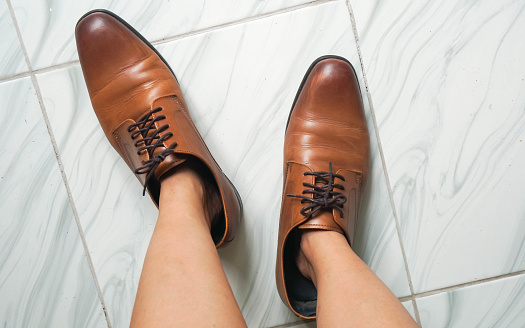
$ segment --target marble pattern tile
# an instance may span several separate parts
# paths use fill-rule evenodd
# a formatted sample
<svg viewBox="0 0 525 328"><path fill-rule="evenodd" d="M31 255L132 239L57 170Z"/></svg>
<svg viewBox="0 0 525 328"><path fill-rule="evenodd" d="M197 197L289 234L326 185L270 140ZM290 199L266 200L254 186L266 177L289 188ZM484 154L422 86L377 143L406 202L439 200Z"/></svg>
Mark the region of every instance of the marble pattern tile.
<svg viewBox="0 0 525 328"><path fill-rule="evenodd" d="M317 57L329 53L342 55L354 63L356 70L360 72L356 50L350 23L343 2L339 2L255 22L208 35L186 39L160 46L160 50L168 59L181 81L190 108L204 108L202 112L196 112L193 118L204 135L213 134L207 143L219 163L239 163L231 169L247 179L242 181L239 188L245 204L250 201L261 203L252 192L259 183L264 190L264 182L273 181L275 190L269 204L275 204L273 216L279 216L282 181L282 148L285 126L293 98L308 66ZM370 118L367 98L363 97L371 130L372 158L371 174L361 210L362 216L358 230L356 252L385 280L398 296L407 296L409 292L396 232L376 141ZM234 124L236 133L224 140L224 128L233 117L244 124ZM219 91L215 97L202 97L212 90ZM243 192L243 185L249 186L248 199ZM273 175L257 177L264 171ZM201 52L209 52L211 56L203 56ZM222 150L225 146L232 147L226 151ZM316 26L312 26L311 21L317 21ZM239 134L248 137L238 139ZM204 66L212 69L197 69ZM262 44L255 40L266 40ZM264 220L265 216L256 220Z"/></svg>
<svg viewBox="0 0 525 328"><path fill-rule="evenodd" d="M521 42L525 21L525 2L512 0L463 2L451 0L407 2L351 0L351 4L356 18L364 64L375 111L410 271L416 293L525 269L525 219L525 203L522 196L525 192L525 176L522 169L525 164L525 43Z"/></svg>
<svg viewBox="0 0 525 328"><path fill-rule="evenodd" d="M0 226L0 296L0 327L102 327L107 326L91 272L86 259L78 230L39 105L30 78L25 78L0 84L0 120L2 124L0 156Z"/></svg>
<svg viewBox="0 0 525 328"><path fill-rule="evenodd" d="M3 35L0 39L0 79L18 74L28 70L20 43L6 2L4 1L0 1L0 35Z"/></svg>
<svg viewBox="0 0 525 328"><path fill-rule="evenodd" d="M165 1L161 0L145 1L117 1L105 0L83 1L63 1L57 0L49 1L11 0L33 69L38 69L71 61L77 59L74 32L76 22L83 14L93 9L103 8L113 11L123 18L143 34L148 40L153 41L172 36L178 35L272 12L313 1L311 0L239 0L217 1L196 0L188 1L179 0Z"/></svg>
<svg viewBox="0 0 525 328"><path fill-rule="evenodd" d="M302 321L295 325L287 325L283 327L282 328L313 328L317 327L315 320L304 320L306 321ZM406 302L402 302L402 304L407 310L413 318L415 318L415 314L413 304L412 306L412 301L404 301ZM281 327L275 327L277 328L281 328Z"/></svg>
<svg viewBox="0 0 525 328"><path fill-rule="evenodd" d="M281 303L277 294L274 275L278 220L282 183L282 147L287 116L300 81L312 61L319 56L329 53L342 55L352 60L361 76L352 28L344 0L306 8L173 41L158 47L177 75L196 125L217 161L239 190L244 203L245 216L235 241L227 248L220 251L221 260L240 306L250 327L271 327L299 320ZM147 197L142 197L139 184L123 162L110 147L98 125L90 105L80 68L74 67L37 75L45 103L90 250L112 324L116 327L128 326L145 251L156 219L156 209ZM376 141L373 136L372 172L359 227L361 235L356 242L357 251L399 297L410 294Z"/></svg>
<svg viewBox="0 0 525 328"><path fill-rule="evenodd" d="M43 94L44 102L63 161L64 167L93 261L111 323L115 327L129 326L134 299L147 246L156 221L157 211L150 199L142 196L142 187L125 164L111 147L100 127L91 106L80 67L76 66L71 68L37 76Z"/></svg>
<svg viewBox="0 0 525 328"><path fill-rule="evenodd" d="M467 328L472 327L481 328L496 327L519 328L523 327L525 323L525 300L523 296L525 292L525 276L521 275L472 286L417 299L418 308L421 316L422 328Z"/></svg>

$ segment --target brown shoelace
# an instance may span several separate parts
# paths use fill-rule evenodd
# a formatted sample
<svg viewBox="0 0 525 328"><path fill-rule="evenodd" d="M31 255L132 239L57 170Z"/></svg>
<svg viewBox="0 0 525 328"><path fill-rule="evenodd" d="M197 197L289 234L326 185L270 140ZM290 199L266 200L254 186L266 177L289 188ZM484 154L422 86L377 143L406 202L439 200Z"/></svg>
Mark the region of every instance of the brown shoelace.
<svg viewBox="0 0 525 328"><path fill-rule="evenodd" d="M332 172L332 163L329 162L329 172L306 172L302 174L305 176L310 175L315 176L315 184L303 183L302 185L310 189L303 190L302 195L288 194L286 196L300 198L302 204L309 203L300 210L300 212L303 216L307 217L311 216L321 209L333 209L339 212L342 218L343 216L343 207L347 199L341 192L334 191L333 188L344 190L344 185L334 183L335 178L345 181L343 176ZM306 194L314 195L312 197L302 196Z"/></svg>
<svg viewBox="0 0 525 328"><path fill-rule="evenodd" d="M157 147L164 147L163 141L174 135L170 132L161 135L162 132L169 128L169 124L164 124L157 129L154 123L166 119L164 115L153 117L153 114L161 111L163 107L158 107L153 109L141 118L136 123L129 125L128 130L131 134L131 138L134 139L140 136L141 138L135 141L134 146L138 147L137 154L140 155L142 151L147 151L150 159L146 161L142 161L142 166L134 171L137 174L146 174L146 177L143 191L143 195L145 195L148 183L148 182L153 176L156 169L163 160L168 156L174 153L174 148L178 145L174 141L170 146L159 153L155 155L152 155ZM139 147L141 142L143 142L143 146Z"/></svg>

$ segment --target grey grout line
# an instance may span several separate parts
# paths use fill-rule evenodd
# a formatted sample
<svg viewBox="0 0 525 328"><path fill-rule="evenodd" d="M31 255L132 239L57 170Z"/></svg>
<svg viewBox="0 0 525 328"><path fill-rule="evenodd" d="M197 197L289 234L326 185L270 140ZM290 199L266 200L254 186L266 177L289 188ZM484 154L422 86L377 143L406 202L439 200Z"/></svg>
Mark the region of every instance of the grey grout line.
<svg viewBox="0 0 525 328"><path fill-rule="evenodd" d="M415 294L412 280L405 249L403 240L401 234L401 230L398 216L393 196L393 194L389 176L388 173L385 159L379 134L378 128L371 96L370 92L367 91L367 96L369 103L376 136L384 173L388 191L393 214L399 243L403 259L405 270L407 277L411 298ZM421 327L421 322L418 308L416 302L413 302L415 317L417 324ZM364 70L363 73L364 76Z"/></svg>
<svg viewBox="0 0 525 328"><path fill-rule="evenodd" d="M411 301L415 299L416 298L415 295L410 295L408 296L400 297L397 299L401 302Z"/></svg>
<svg viewBox="0 0 525 328"><path fill-rule="evenodd" d="M1 78L0 79L0 83L7 82L23 78L30 76L31 73L28 71L27 71L13 75Z"/></svg>
<svg viewBox="0 0 525 328"><path fill-rule="evenodd" d="M33 72L35 75L49 72L60 69L64 68L68 68L79 64L79 60L73 60L75 61L71 61L64 63L55 65L48 67L43 68L35 70L33 70Z"/></svg>
<svg viewBox="0 0 525 328"><path fill-rule="evenodd" d="M364 82L367 93L369 92L368 82L366 77L364 63L362 57L357 27L353 10L349 2L349 0L345 0L346 5L349 13L352 27L356 44L358 56L360 63L361 68Z"/></svg>
<svg viewBox="0 0 525 328"><path fill-rule="evenodd" d="M446 287L415 294L409 296L403 297L398 298L400 302L411 301L415 311L417 307L416 299L430 296L442 293L453 291L464 288L474 286L482 285L490 282L502 280L518 276L525 276L525 270L522 270L511 273L500 275L478 280L450 286ZM311 322L311 320L303 320L276 326L272 326L271 328L291 328L297 325ZM420 326L422 324L418 323Z"/></svg>
<svg viewBox="0 0 525 328"><path fill-rule="evenodd" d="M31 74L40 74L45 73L64 68L66 68L79 64L79 60L76 60L72 61L47 67L40 69L33 70L27 71L14 75L2 78L0 78L0 83L6 82L22 78L31 76Z"/></svg>
<svg viewBox="0 0 525 328"><path fill-rule="evenodd" d="M382 145L380 135L372 99L367 80L364 63L361 52L358 31L353 10L348 0L345 0L347 8L349 12L351 22L354 34L358 55L361 67L371 114L381 160L390 200L392 210L399 242L402 254L405 269L412 300L414 293L414 289L403 240L401 234L399 219L394 200L393 193ZM415 317L417 324L421 327L421 322L418 308L416 302L413 302Z"/></svg>
<svg viewBox="0 0 525 328"><path fill-rule="evenodd" d="M420 328L421 326L422 328L422 324L421 320L417 303L415 298L414 297L411 301L414 311L415 318L416 322Z"/></svg>
<svg viewBox="0 0 525 328"><path fill-rule="evenodd" d="M525 269L520 271L512 272L513 273L504 274L487 278L468 282L454 285L442 288L432 290L411 295L406 297L400 298L400 301L406 301L412 299L422 298L438 294L452 291L468 287L482 285L490 282L502 280L513 277L518 276L525 276Z"/></svg>
<svg viewBox="0 0 525 328"><path fill-rule="evenodd" d="M400 302L412 301L418 323L421 326L416 299L479 284L525 274L525 270L517 272L452 286L416 294L414 291L403 242L401 237L399 221L396 209L381 142L371 96L365 71L354 14L349 1L345 0L348 9L356 43L357 50L370 109L387 185L399 240L403 257L411 295L399 298ZM1 78L0 83L27 77L31 77L48 131L72 208L92 274L94 278L97 290L109 328L111 326L100 287L80 222L79 217L59 153L57 145L42 98L36 75L80 64L78 60L72 61L35 70L32 70L30 62L10 0L6 0L29 71L23 72L12 76ZM262 14L225 23L156 40L150 43L157 45L221 29L246 23L269 17L339 0L316 0L310 2ZM309 319L272 327L276 328L285 328L311 322Z"/></svg>
<svg viewBox="0 0 525 328"><path fill-rule="evenodd" d="M109 318L101 290L87 244L80 221L78 213L72 195L70 188L59 153L58 146L46 111L41 92L35 73L32 69L28 54L24 44L18 23L10 0L6 0L9 10L24 56L27 65L29 70L29 75L36 92L37 97L48 132L63 181L75 219L84 250L85 255L95 284L100 302L109 328L112 327Z"/></svg>
<svg viewBox="0 0 525 328"><path fill-rule="evenodd" d="M151 41L152 45L156 45L197 35L205 33L212 31L234 26L250 22L285 13L291 12L309 7L321 5L326 3L338 1L339 0L316 0L313 1L285 8L262 14L257 15L217 25L181 34L161 39L152 42Z"/></svg>
<svg viewBox="0 0 525 328"><path fill-rule="evenodd" d="M420 293L414 293L413 286L403 243L400 232L400 227L385 159L379 135L378 127L364 66L355 19L349 0L345 0L348 9L356 43L364 83L370 108L381 159L386 180L397 231L403 257L411 295L398 298L400 302L411 301L415 312L417 323L421 325L416 299L426 297L467 287L474 286L515 276L525 275L525 270L455 285ZM108 326L111 327L111 325L93 264L77 211L59 153L56 141L43 101L36 75L73 66L79 64L79 60L72 61L35 70L33 71L10 0L6 0L29 71L6 77L0 78L0 83L6 82L26 77L30 77L36 92L37 96L64 183L72 208L88 262L95 282L99 298L101 302ZM250 22L269 17L339 0L316 0L310 2L274 11L213 26L168 37L156 40L150 43L157 45L217 30ZM271 327L274 328L290 328L300 324L310 323L312 320L301 320L294 322Z"/></svg>
<svg viewBox="0 0 525 328"><path fill-rule="evenodd" d="M80 221L78 212L76 208L69 184L59 152L58 147L45 107L36 75L76 65L80 62L77 60L33 70L23 40L10 0L6 0L8 4L9 9L25 59L29 71L0 79L0 83L14 80L26 77L30 77L36 92L43 116L63 180L74 215L77 226L83 245L86 257L97 289L98 294L108 326L110 328L112 327L106 308L102 293L97 277ZM310 2L254 16L241 19L218 25L173 36L150 42L154 45L161 44L225 28L242 24L277 15L292 12L298 10L339 0L315 0ZM304 320L274 327L281 328L292 327L299 324L311 322L309 320Z"/></svg>
<svg viewBox="0 0 525 328"><path fill-rule="evenodd" d="M331 2L339 1L337 0L315 0L313 1L278 10L233 21L217 25L172 36L152 41L151 42L152 45L158 45L185 38L221 29L246 23L273 16L298 10ZM69 67L79 64L79 60L74 60L68 62L50 66L35 70L33 70L4 78L0 78L0 83L13 80L24 77L30 76L31 72L38 74L46 73L51 71Z"/></svg>

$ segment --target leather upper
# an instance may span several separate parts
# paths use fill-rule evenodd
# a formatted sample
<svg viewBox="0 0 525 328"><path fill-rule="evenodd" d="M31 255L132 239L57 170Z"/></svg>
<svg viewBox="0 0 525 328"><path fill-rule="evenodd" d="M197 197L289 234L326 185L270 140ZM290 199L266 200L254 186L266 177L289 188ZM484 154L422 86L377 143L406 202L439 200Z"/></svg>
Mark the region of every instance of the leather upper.
<svg viewBox="0 0 525 328"><path fill-rule="evenodd" d="M89 94L95 112L106 135L111 134L122 122L122 117L138 120L150 107L153 101L159 97L172 94L177 96L186 108L181 90L174 75L156 53L134 33L130 30L116 18L103 12L96 12L87 16L78 23L75 33L79 57ZM115 141L109 139L113 146Z"/></svg>
<svg viewBox="0 0 525 328"><path fill-rule="evenodd" d="M222 197L225 217L224 232L215 242L220 246L232 240L241 216L240 200L231 184L214 160L197 130L190 116L180 87L172 71L151 46L135 31L117 16L105 11L95 11L84 16L77 25L75 33L80 61L93 108L105 134L112 145L134 172L138 168L151 157L146 151L137 154L138 149L143 143L135 144L139 138L133 139L129 128L153 109L161 107L161 111L152 114L151 118L159 118L154 123L156 130L166 124L170 127L159 135L171 132L172 136L163 141L162 146L155 149L153 155L159 154L176 141L175 153L165 158L155 170L153 178L147 187L151 197L157 206L160 189L159 179L162 174L184 161L190 155L200 159L214 175ZM141 183L145 185L145 174L135 174Z"/></svg>
<svg viewBox="0 0 525 328"><path fill-rule="evenodd" d="M370 156L369 136L358 81L353 68L347 61L337 57L318 58L306 75L291 112L284 143L284 180L279 232L276 275L278 289L282 299L297 315L306 318L315 318L315 309L302 312L299 305L294 305L288 289L284 262L287 257L287 239L294 229L316 229L337 231L345 235L351 245L353 242L359 207L361 193L368 176ZM342 216L333 209L333 220L323 221L315 215L307 218L299 212L305 205L299 198L286 196L290 194L301 194L306 188L302 183L319 184L313 176L303 174L310 171L329 171L329 162L332 162L333 172L344 176L344 181L335 177L334 183L341 184L345 189L333 188L333 191L342 193L346 198Z"/></svg>

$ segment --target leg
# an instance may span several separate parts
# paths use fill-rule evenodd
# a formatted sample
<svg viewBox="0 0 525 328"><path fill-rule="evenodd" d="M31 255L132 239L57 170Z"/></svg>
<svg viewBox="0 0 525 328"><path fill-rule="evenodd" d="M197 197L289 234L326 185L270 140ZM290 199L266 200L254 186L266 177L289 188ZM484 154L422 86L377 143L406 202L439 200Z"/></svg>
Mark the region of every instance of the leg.
<svg viewBox="0 0 525 328"><path fill-rule="evenodd" d="M298 267L302 273L313 281L318 291L317 316L318 327L418 327L406 310L394 295L382 282L350 248L346 239L342 234L331 231L310 230L303 233L302 235L298 257Z"/></svg>
<svg viewBox="0 0 525 328"><path fill-rule="evenodd" d="M292 106L285 136L284 155L284 185L279 231L276 274L277 287L282 300L297 315L306 318L317 318L319 327L418 327L396 298L368 267L357 257L350 247L347 240L353 240L361 196L368 176L370 165L370 140L358 80L354 68L345 58L334 56L323 56L314 61L306 73Z"/></svg>
<svg viewBox="0 0 525 328"><path fill-rule="evenodd" d="M245 327L246 325L223 270L214 244L210 234L210 216L203 201L205 191L197 173L186 166L177 168L176 172L162 179L159 207L159 216L146 256L137 294L130 327Z"/></svg>
<svg viewBox="0 0 525 328"><path fill-rule="evenodd" d="M133 327L158 326L194 327L199 326L246 326L223 271L215 249L232 240L241 217L241 205L235 190L213 158L192 121L178 81L170 67L150 43L124 20L115 14L105 10L93 10L83 16L76 25L75 34L81 66L94 110L109 141L135 174L142 175L141 183L160 210L158 221L146 256L131 322ZM194 165L187 165L190 160L201 164L206 169L200 170ZM209 230L213 220L213 238ZM213 175L212 183L206 178ZM211 184L215 189L206 188Z"/></svg>

